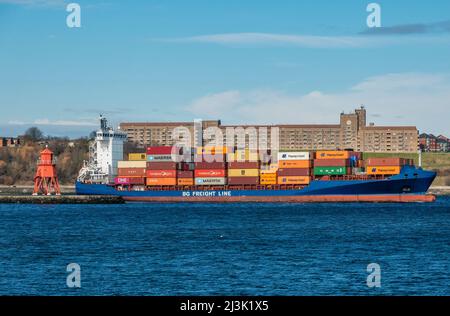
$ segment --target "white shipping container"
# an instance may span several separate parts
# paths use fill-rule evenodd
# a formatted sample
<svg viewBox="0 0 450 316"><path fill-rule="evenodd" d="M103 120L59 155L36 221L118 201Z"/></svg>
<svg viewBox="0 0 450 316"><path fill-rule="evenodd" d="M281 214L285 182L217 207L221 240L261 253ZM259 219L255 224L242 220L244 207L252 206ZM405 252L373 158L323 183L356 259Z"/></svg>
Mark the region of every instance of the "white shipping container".
<svg viewBox="0 0 450 316"><path fill-rule="evenodd" d="M118 161L118 167L119 169L126 168L146 168L146 161Z"/></svg>
<svg viewBox="0 0 450 316"><path fill-rule="evenodd" d="M310 160L310 153L308 152L279 152L278 155L278 160Z"/></svg>
<svg viewBox="0 0 450 316"><path fill-rule="evenodd" d="M205 177L203 178L195 178L195 184L198 185L225 185L226 183L226 178L220 177L213 177L207 178L209 177Z"/></svg>

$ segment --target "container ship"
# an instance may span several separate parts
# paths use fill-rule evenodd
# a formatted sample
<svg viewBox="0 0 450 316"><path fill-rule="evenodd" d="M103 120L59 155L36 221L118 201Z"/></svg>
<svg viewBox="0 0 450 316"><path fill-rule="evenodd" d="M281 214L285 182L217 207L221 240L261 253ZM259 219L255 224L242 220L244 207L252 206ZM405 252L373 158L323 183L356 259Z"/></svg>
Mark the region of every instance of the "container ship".
<svg viewBox="0 0 450 316"><path fill-rule="evenodd" d="M362 153L350 150L303 152L279 152L271 159L260 159L262 153L248 149L239 149L228 147L200 147L189 149L188 158L181 162L173 161L173 153L181 150L168 146L153 146L146 148L146 152L129 154L127 160L123 160L123 146L127 134L108 127L105 119L101 117L101 126L90 149L90 159L80 171L76 184L76 193L82 195L104 195L121 196L125 201L146 202L292 202L296 203L313 202L433 202L437 197L426 193L436 176L435 172L427 171L415 166L413 160L400 158L371 158L363 159Z"/></svg>

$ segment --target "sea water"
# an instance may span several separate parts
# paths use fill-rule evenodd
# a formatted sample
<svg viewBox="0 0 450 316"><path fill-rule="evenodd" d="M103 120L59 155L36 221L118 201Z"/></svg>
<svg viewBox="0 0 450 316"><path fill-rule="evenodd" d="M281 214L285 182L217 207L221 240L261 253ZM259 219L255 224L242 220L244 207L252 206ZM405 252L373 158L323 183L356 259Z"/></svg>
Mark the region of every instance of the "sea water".
<svg viewBox="0 0 450 316"><path fill-rule="evenodd" d="M450 197L439 197L435 203L391 204L274 204L269 203L249 204L148 204L134 203L122 205L0 205L0 295L302 295L450 295ZM69 287L70 263L80 266L80 287ZM377 286L373 287L373 271L367 269L370 264L378 265Z"/></svg>

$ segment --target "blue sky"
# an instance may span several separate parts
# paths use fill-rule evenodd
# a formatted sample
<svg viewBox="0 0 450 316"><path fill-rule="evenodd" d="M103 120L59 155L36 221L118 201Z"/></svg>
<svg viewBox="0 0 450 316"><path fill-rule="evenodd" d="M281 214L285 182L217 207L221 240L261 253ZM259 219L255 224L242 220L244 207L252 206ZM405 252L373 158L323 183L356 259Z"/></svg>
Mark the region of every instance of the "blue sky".
<svg viewBox="0 0 450 316"><path fill-rule="evenodd" d="M250 0L81 1L81 28L67 28L66 23L66 3L62 0L0 0L0 135L13 136L24 131L28 126L37 126L50 135L86 136L95 126L98 113L105 113L114 124L124 121L168 121L191 120L195 118L220 119L225 123L336 123L340 111L350 111L362 104L367 107L370 121L380 125L416 125L422 131L450 135L450 2L445 0L427 1L380 1L382 28L368 33L366 7L371 1L350 0L346 1Z"/></svg>

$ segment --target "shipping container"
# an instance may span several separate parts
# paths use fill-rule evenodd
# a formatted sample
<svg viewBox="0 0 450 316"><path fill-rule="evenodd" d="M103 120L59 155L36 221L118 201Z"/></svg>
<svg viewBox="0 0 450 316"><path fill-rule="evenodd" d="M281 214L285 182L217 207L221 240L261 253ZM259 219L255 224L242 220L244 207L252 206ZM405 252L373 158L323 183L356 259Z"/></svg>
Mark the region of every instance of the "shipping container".
<svg viewBox="0 0 450 316"><path fill-rule="evenodd" d="M202 155L197 155L197 157L195 157L195 161L201 160L198 162L209 162L211 163L216 162L220 163L228 161L226 155L218 154L214 155L208 154L204 154Z"/></svg>
<svg viewBox="0 0 450 316"><path fill-rule="evenodd" d="M219 154L227 154L230 150L228 147L224 146L206 146L204 147L197 147L196 151L197 155L206 154L212 155Z"/></svg>
<svg viewBox="0 0 450 316"><path fill-rule="evenodd" d="M129 153L128 156L128 160L131 161L146 161L146 154L144 153Z"/></svg>
<svg viewBox="0 0 450 316"><path fill-rule="evenodd" d="M308 152L279 152L278 155L278 161L295 160L309 160L310 158L310 153Z"/></svg>
<svg viewBox="0 0 450 316"><path fill-rule="evenodd" d="M228 176L231 177L259 177L259 169L229 169L228 172Z"/></svg>
<svg viewBox="0 0 450 316"><path fill-rule="evenodd" d="M228 169L259 169L260 167L260 163L258 162L229 162L228 165Z"/></svg>
<svg viewBox="0 0 450 316"><path fill-rule="evenodd" d="M316 159L348 159L350 156L351 152L349 151L317 151L316 154Z"/></svg>
<svg viewBox="0 0 450 316"><path fill-rule="evenodd" d="M367 166L366 169L367 174L372 175L395 175L400 173L401 169L401 167L399 166Z"/></svg>
<svg viewBox="0 0 450 316"><path fill-rule="evenodd" d="M198 178L207 178L205 177L219 178L226 177L226 170L224 169L196 169L194 172L195 177Z"/></svg>
<svg viewBox="0 0 450 316"><path fill-rule="evenodd" d="M144 185L145 183L145 178L143 177L116 177L114 181L115 184L118 185Z"/></svg>
<svg viewBox="0 0 450 316"><path fill-rule="evenodd" d="M314 167L314 175L318 176L319 175L345 175L349 173L348 171L349 171L347 167L326 166L322 166L320 167Z"/></svg>
<svg viewBox="0 0 450 316"><path fill-rule="evenodd" d="M263 185L276 185L277 183L277 177L273 178L275 179L268 179L260 178L260 184Z"/></svg>
<svg viewBox="0 0 450 316"><path fill-rule="evenodd" d="M289 176L285 177L278 177L277 182L278 180L278 184L288 184L301 185L305 185L309 184L311 179L310 178L309 176Z"/></svg>
<svg viewBox="0 0 450 316"><path fill-rule="evenodd" d="M308 176L311 174L309 168L282 168L277 171L277 175L280 176L284 177L285 176Z"/></svg>
<svg viewBox="0 0 450 316"><path fill-rule="evenodd" d="M168 162L175 161L173 160L171 155L147 155L147 161L152 162Z"/></svg>
<svg viewBox="0 0 450 316"><path fill-rule="evenodd" d="M338 167L346 167L350 166L350 160L348 159L315 159L314 162L314 166L317 167L337 166Z"/></svg>
<svg viewBox="0 0 450 316"><path fill-rule="evenodd" d="M176 170L177 168L177 163L173 162L147 162L146 167L149 170Z"/></svg>
<svg viewBox="0 0 450 316"><path fill-rule="evenodd" d="M194 179L192 178L178 178L177 180L177 184L179 185L186 186L190 186L194 185Z"/></svg>
<svg viewBox="0 0 450 316"><path fill-rule="evenodd" d="M194 172L192 171L188 171L178 170L177 173L177 178L194 178Z"/></svg>
<svg viewBox="0 0 450 316"><path fill-rule="evenodd" d="M232 162L246 162L244 161L252 162L256 162L260 161L260 155L257 153L253 153L255 152L249 153L237 152L235 153L231 153L227 155L227 161Z"/></svg>
<svg viewBox="0 0 450 316"><path fill-rule="evenodd" d="M228 184L231 185L255 185L259 184L259 177L229 177L228 180Z"/></svg>
<svg viewBox="0 0 450 316"><path fill-rule="evenodd" d="M406 159L400 158L369 158L365 160L365 165L368 166L402 166L406 164Z"/></svg>
<svg viewBox="0 0 450 316"><path fill-rule="evenodd" d="M122 168L118 169L118 176L121 177L145 177L146 171L146 169L144 168Z"/></svg>
<svg viewBox="0 0 450 316"><path fill-rule="evenodd" d="M224 162L195 162L195 169L226 169L226 163Z"/></svg>
<svg viewBox="0 0 450 316"><path fill-rule="evenodd" d="M198 185L225 185L227 182L227 178L223 177L219 178L212 178L206 177L208 178L195 178L195 184Z"/></svg>
<svg viewBox="0 0 450 316"><path fill-rule="evenodd" d="M147 186L170 186L177 185L177 179L175 178L147 178L146 181Z"/></svg>
<svg viewBox="0 0 450 316"><path fill-rule="evenodd" d="M147 152L146 150L147 155L171 155L172 153L172 147L174 146L154 146L152 147L147 147ZM174 149L176 150L177 153L178 151L178 149Z"/></svg>
<svg viewBox="0 0 450 316"><path fill-rule="evenodd" d="M146 161L118 161L118 168L146 168Z"/></svg>
<svg viewBox="0 0 450 316"><path fill-rule="evenodd" d="M312 166L311 160L284 160L278 162L278 167L281 168L285 169L290 168L311 168Z"/></svg>
<svg viewBox="0 0 450 316"><path fill-rule="evenodd" d="M260 175L261 180L262 179L269 180L276 180L277 178L277 174L275 173L271 173L273 174L264 174Z"/></svg>
<svg viewBox="0 0 450 316"><path fill-rule="evenodd" d="M150 178L175 178L177 175L177 171L175 170L147 170L146 172L146 176Z"/></svg>

